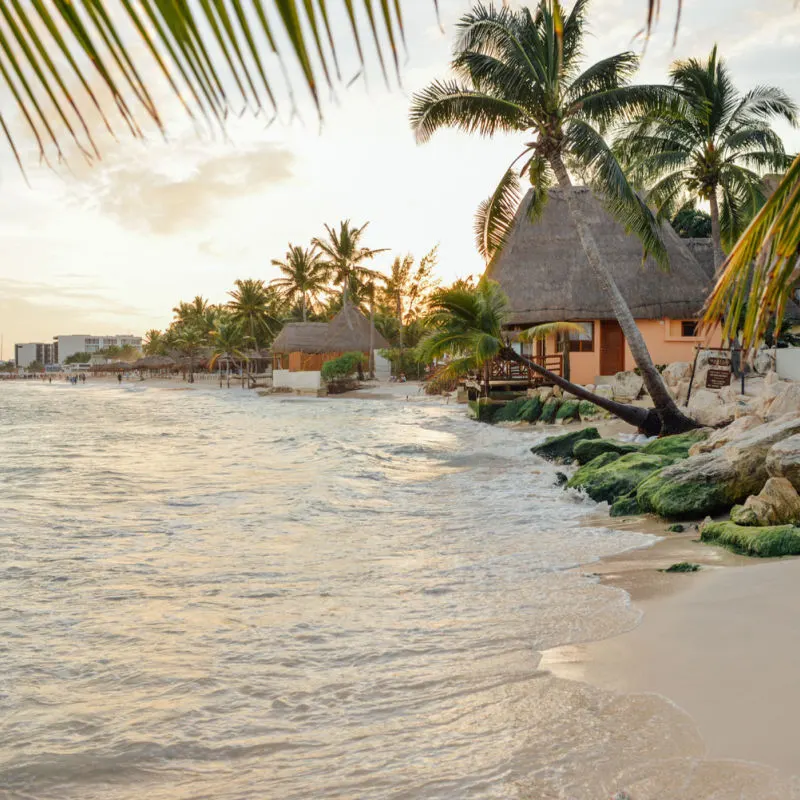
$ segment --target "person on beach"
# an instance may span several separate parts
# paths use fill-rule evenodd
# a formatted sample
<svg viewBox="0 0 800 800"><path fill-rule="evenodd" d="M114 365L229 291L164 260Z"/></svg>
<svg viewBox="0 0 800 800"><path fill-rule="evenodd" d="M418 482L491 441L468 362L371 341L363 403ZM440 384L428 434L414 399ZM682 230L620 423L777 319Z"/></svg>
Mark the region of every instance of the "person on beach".
<svg viewBox="0 0 800 800"><path fill-rule="evenodd" d="M118 382L120 385L122 382L122 374L120 373L117 374Z"/></svg>

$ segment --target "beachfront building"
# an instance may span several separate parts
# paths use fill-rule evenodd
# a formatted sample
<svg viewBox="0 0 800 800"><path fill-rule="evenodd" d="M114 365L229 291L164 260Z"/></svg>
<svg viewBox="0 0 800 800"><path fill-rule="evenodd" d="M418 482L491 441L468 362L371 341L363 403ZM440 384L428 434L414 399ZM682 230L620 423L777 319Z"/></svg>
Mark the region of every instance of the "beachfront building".
<svg viewBox="0 0 800 800"><path fill-rule="evenodd" d="M551 360L568 348L571 379L580 384L602 383L604 377L635 368L634 360L607 297L589 264L561 189L553 189L541 218L532 224L526 214L530 196L522 203L506 245L488 267L487 275L500 283L509 298L512 313L508 326L511 333L544 323L564 321L580 323L581 332L570 333L566 342L554 335L539 343L515 342L515 349L534 358ZM577 198L599 249L635 319L656 365L693 360L696 346L720 346L718 330L701 337L698 328L699 312L709 291L713 269L713 255L710 275L671 227L664 222L662 230L670 265L668 270L661 269L651 258L642 265L642 245L634 235L627 235L623 227L612 218L595 195L586 187L575 187ZM698 243L694 249L706 252Z"/></svg>
<svg viewBox="0 0 800 800"><path fill-rule="evenodd" d="M61 335L54 337L58 350L58 358L62 364L68 358L76 353L94 353L112 346L119 347L130 346L140 350L142 346L142 337L127 334L125 335L107 335L103 336L85 335Z"/></svg>
<svg viewBox="0 0 800 800"><path fill-rule="evenodd" d="M272 345L273 363L273 387L292 389L297 391L318 392L323 386L321 374L322 364L347 352L361 351L367 358L373 350L376 375L388 377L389 365L378 351L389 346L384 338L364 315L351 304L346 304L330 323L313 322L299 323L287 323Z"/></svg>
<svg viewBox="0 0 800 800"><path fill-rule="evenodd" d="M43 366L53 365L58 363L58 347L57 343L23 343L21 344L15 344L15 361L17 368L26 368L31 364L35 362L40 362Z"/></svg>

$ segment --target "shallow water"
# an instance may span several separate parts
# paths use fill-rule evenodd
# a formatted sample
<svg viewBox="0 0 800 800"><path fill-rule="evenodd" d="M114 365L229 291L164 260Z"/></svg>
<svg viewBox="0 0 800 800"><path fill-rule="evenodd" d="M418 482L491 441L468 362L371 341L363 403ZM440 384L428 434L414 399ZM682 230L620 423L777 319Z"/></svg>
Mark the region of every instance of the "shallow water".
<svg viewBox="0 0 800 800"><path fill-rule="evenodd" d="M649 542L648 536L581 525L594 506L554 487L554 468L535 459L527 449L542 433L505 430L469 423L460 407L423 402L259 398L239 391L175 391L137 386L0 385L0 488L0 794L15 798L170 798L423 798L600 797L662 771L668 787L671 759L693 759L703 750L689 719L659 697L620 697L537 671L539 649L607 636L631 627L639 618L624 594L564 569Z"/></svg>

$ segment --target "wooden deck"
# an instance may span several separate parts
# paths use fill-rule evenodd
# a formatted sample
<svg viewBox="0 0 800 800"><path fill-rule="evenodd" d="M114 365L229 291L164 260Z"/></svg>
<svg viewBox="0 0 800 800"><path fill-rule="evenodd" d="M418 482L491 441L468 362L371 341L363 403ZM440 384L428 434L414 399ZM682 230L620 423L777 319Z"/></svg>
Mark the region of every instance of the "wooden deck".
<svg viewBox="0 0 800 800"><path fill-rule="evenodd" d="M553 385L551 381L526 366L516 362L497 359L490 364L489 373L489 389L510 391L521 390L534 387ZM563 373L562 354L552 354L550 355L529 357L531 361L542 366L549 371L561 377ZM471 375L465 383L468 389L483 391L484 385L484 375L482 371Z"/></svg>

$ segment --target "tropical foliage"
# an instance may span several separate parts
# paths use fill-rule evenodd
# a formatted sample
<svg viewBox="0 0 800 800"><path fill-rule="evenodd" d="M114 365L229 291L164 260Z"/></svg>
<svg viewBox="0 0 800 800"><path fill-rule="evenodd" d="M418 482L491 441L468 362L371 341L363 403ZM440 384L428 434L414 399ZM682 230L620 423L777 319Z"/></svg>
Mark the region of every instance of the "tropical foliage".
<svg viewBox="0 0 800 800"><path fill-rule="evenodd" d="M365 358L363 353L359 352L348 352L337 358L326 362L322 367L322 378L327 381L341 381L354 375L358 370L362 369Z"/></svg>
<svg viewBox="0 0 800 800"><path fill-rule="evenodd" d="M283 259L273 259L271 263L280 269L283 276L272 281L271 285L278 289L282 298L291 304L299 303L303 323L307 321L308 311L316 308L328 287L328 271L320 256L319 252L315 247L305 248L290 244Z"/></svg>
<svg viewBox="0 0 800 800"><path fill-rule="evenodd" d="M629 167L636 181L647 189L648 200L656 207L661 216L672 217L681 209L698 201L709 202L716 267L722 263L724 250L733 245L765 200L763 176L766 172L783 172L790 162L780 138L771 127L771 121L779 117L794 125L797 118L797 106L783 90L769 86L758 86L744 94L737 90L725 62L714 47L706 60L692 59L674 62L670 71L671 84L680 94L683 102L669 109L657 109L627 124L617 143L618 152Z"/></svg>
<svg viewBox="0 0 800 800"><path fill-rule="evenodd" d="M708 213L700 209L689 206L685 206L674 216L670 223L678 235L682 238L710 238L712 230L711 217Z"/></svg>

